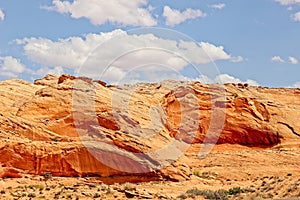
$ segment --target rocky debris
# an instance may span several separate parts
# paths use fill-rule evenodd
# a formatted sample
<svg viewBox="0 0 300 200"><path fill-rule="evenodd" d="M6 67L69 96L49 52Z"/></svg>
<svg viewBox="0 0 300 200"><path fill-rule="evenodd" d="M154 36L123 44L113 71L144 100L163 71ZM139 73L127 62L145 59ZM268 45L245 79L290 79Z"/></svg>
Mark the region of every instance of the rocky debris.
<svg viewBox="0 0 300 200"><path fill-rule="evenodd" d="M36 174L40 175L46 172L50 172L55 176L94 176L105 177L134 175L137 179L144 180L165 178L172 180L187 180L191 175L191 169L181 161L185 151L193 144L236 144L260 147L270 147L292 141L298 141L300 130L300 122L294 119L300 119L300 89L272 89L239 84L213 85L204 85L198 82L186 82L164 81L159 84L142 83L142 84L118 86L107 86L103 81L97 81L84 77L48 75L31 83L14 79L0 82L0 165L0 176L18 177L24 174Z"/></svg>

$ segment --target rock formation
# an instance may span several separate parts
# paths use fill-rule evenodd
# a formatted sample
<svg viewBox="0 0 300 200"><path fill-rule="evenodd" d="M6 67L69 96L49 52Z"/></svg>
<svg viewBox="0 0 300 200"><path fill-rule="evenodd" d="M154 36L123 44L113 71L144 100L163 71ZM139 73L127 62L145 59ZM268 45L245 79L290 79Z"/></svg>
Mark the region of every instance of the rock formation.
<svg viewBox="0 0 300 200"><path fill-rule="evenodd" d="M83 77L48 75L32 83L15 79L0 82L0 177L19 177L25 174L35 174L40 175L48 171L55 176L97 176L101 177L134 175L144 180L155 177L176 180L188 179L191 172L188 166L184 164L184 159L188 159L184 153L192 144L222 144L227 143L268 148L281 143L297 141L300 135L300 99L300 89L276 89L250 86L241 84L211 85L205 85L198 82L187 82L165 81L158 83L142 83L133 85L111 86L102 82Z"/></svg>

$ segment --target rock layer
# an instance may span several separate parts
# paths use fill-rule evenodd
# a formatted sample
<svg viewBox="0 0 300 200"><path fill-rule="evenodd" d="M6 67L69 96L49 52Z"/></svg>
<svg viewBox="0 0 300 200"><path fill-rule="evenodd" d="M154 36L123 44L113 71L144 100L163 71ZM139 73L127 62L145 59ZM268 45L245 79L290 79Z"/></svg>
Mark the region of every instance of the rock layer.
<svg viewBox="0 0 300 200"><path fill-rule="evenodd" d="M300 89L273 89L239 84L213 85L204 85L198 82L185 82L167 81L152 84L144 83L134 85L110 86L101 81L96 81L83 77L49 75L32 83L15 79L0 82L0 165L0 176L18 177L24 174L42 174L49 171L56 176L98 176L103 177L114 176L137 175L178 180L187 179L191 173L190 167L184 164L184 159L188 159L184 154L185 150L192 145L200 143L209 144L222 144L226 143L262 147L271 147L280 143L291 142L297 142L300 135L300 99Z"/></svg>

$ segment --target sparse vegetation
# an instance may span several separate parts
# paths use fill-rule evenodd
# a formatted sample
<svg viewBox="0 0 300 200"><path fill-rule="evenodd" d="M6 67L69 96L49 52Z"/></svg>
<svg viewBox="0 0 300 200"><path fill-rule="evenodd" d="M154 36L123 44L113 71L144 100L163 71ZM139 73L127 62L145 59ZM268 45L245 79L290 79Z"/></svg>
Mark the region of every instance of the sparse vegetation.
<svg viewBox="0 0 300 200"><path fill-rule="evenodd" d="M46 188L42 185L34 185L33 187L36 189L41 191L45 189Z"/></svg>
<svg viewBox="0 0 300 200"><path fill-rule="evenodd" d="M244 190L239 187L234 187L236 188L232 188L228 190L228 194L231 195L237 195L238 194L243 193L246 191Z"/></svg>
<svg viewBox="0 0 300 200"><path fill-rule="evenodd" d="M177 197L178 200L190 198L194 198L198 196L202 196L207 199L216 200L227 200L228 198L228 191L224 190L219 190L215 191L205 190L204 190L193 189L189 190L185 193Z"/></svg>
<svg viewBox="0 0 300 200"><path fill-rule="evenodd" d="M160 181L152 181L151 184L153 185L160 184Z"/></svg>
<svg viewBox="0 0 300 200"><path fill-rule="evenodd" d="M207 179L213 179L217 177L218 175L218 173L212 172L204 172L194 171L193 174L194 175L200 178Z"/></svg>
<svg viewBox="0 0 300 200"><path fill-rule="evenodd" d="M238 195L245 192L245 190L244 190L239 187L234 187L236 188L232 188L227 191L228 190L215 190L217 191L206 190L192 189L185 192L185 193L178 196L177 199L181 199L194 198L198 196L202 196L207 199L214 200L227 200L229 197L230 196Z"/></svg>
<svg viewBox="0 0 300 200"><path fill-rule="evenodd" d="M198 171L194 171L193 174L194 175L198 177L201 177L202 173Z"/></svg>
<svg viewBox="0 0 300 200"><path fill-rule="evenodd" d="M108 185L97 182L87 182L75 183L72 185L66 185L66 182L55 183L55 181L51 181L47 187L43 184L39 184L23 185L19 185L13 188L9 187L5 189L0 190L0 199L8 199L12 197L16 199L76 199L83 199L87 198L96 199L114 198L119 199L125 196L132 198L147 199L155 198L162 199L168 199L171 197L163 194L165 191L163 187L166 182L160 182L156 181L147 183L143 183L138 184L130 183ZM213 190L197 188L190 189L183 193L177 196L176 200L196 199L201 198L216 200L225 200L233 199L237 200L248 199L258 200L263 199L298 197L300 192L300 180L294 175L294 180L288 179L285 174L283 177L264 177L262 176L257 178L257 182L244 187L234 187L226 189ZM150 186L152 188L158 188L163 190L159 192L146 191L145 188ZM214 174L214 172L201 173L196 171L194 173L201 176L208 174ZM212 180L198 180L200 181L214 183ZM228 183L225 177L224 184ZM282 182L276 181L281 178ZM140 187L145 184L147 187ZM46 175L47 178L52 176ZM264 186L260 186L262 182ZM159 183L162 185L155 185Z"/></svg>

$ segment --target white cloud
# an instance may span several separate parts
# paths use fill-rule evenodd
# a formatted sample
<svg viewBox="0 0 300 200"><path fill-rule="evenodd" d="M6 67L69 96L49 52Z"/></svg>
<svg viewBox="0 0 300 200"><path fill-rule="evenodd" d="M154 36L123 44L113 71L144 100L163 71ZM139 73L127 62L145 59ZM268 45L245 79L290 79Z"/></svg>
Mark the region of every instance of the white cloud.
<svg viewBox="0 0 300 200"><path fill-rule="evenodd" d="M292 15L291 16L292 19L297 22L300 22L300 12L298 12Z"/></svg>
<svg viewBox="0 0 300 200"><path fill-rule="evenodd" d="M234 63L243 62L244 60L244 58L240 56L236 56L238 57L232 57L230 61Z"/></svg>
<svg viewBox="0 0 300 200"><path fill-rule="evenodd" d="M293 86L295 88L300 88L300 82L296 82Z"/></svg>
<svg viewBox="0 0 300 200"><path fill-rule="evenodd" d="M207 64L217 60L231 60L232 56L225 51L223 46L218 46L205 42L197 43L188 41L164 39L151 34L146 34L134 35L121 30L116 30L112 32L96 34L88 34L83 37L72 37L55 41L44 38L27 38L20 40L16 40L17 44L23 45L24 53L33 61L45 66L70 68L83 75L94 77L102 74L106 78L113 80L121 76L125 73L137 67L143 66L151 64L155 66L168 67L175 71L179 71L183 69L191 63L196 64ZM108 66L111 68L104 74L103 74Z"/></svg>
<svg viewBox="0 0 300 200"><path fill-rule="evenodd" d="M201 47L207 54L212 60L227 60L231 59L231 56L224 51L224 47L222 46L216 46L212 44L205 42L201 42L200 45ZM196 57L197 55L197 51L194 52L190 51L190 53L193 53ZM201 63L200 59L199 62L200 63Z"/></svg>
<svg viewBox="0 0 300 200"><path fill-rule="evenodd" d="M294 57L290 56L288 59L290 63L295 65L298 64L298 60Z"/></svg>
<svg viewBox="0 0 300 200"><path fill-rule="evenodd" d="M300 0L275 0L275 2L277 2L281 4L282 5L288 6L286 5L300 4Z"/></svg>
<svg viewBox="0 0 300 200"><path fill-rule="evenodd" d="M256 81L249 79L245 81L242 81L238 78L231 76L227 74L220 74L214 78L210 78L204 75L201 75L199 78L195 79L201 82L201 83L208 84L216 83L220 84L231 83L248 83L248 84L253 86L257 86L259 85Z"/></svg>
<svg viewBox="0 0 300 200"><path fill-rule="evenodd" d="M119 75L121 76L116 76L117 73L118 75L118 68L116 73L115 69L111 70L111 75L115 76L115 80L114 78L111 83L117 85L128 84L132 84L140 82L155 82L157 83L166 80L188 81L192 81L195 79L191 79L188 77L183 76L180 72L172 70L173 69L167 68L163 68L160 66L143 66L142 68L138 68L125 72L124 71Z"/></svg>
<svg viewBox="0 0 300 200"><path fill-rule="evenodd" d="M200 75L199 77L195 78L187 77L177 72L171 71L173 70L163 69L153 69L156 67L152 67L146 72L146 76L145 78L145 73L139 73L138 71L130 72L127 73L116 79L111 83L117 85L128 84L132 84L140 82L160 82L166 80L188 81L198 81L204 84L215 84L236 83L234 84L243 83L247 83L252 86L259 86L259 85L256 81L249 79L245 81L243 81L238 78L231 76L227 74L221 74L210 77L205 75Z"/></svg>
<svg viewBox="0 0 300 200"><path fill-rule="evenodd" d="M224 83L239 83L243 82L239 79L234 77L227 74L222 74L220 75L215 78L215 82L223 84Z"/></svg>
<svg viewBox="0 0 300 200"><path fill-rule="evenodd" d="M212 8L217 9L221 10L221 9L225 8L226 4L222 3L218 3L220 4L214 4L209 6Z"/></svg>
<svg viewBox="0 0 300 200"><path fill-rule="evenodd" d="M244 83L247 83L252 86L260 86L260 84L256 81L251 79L247 79Z"/></svg>
<svg viewBox="0 0 300 200"><path fill-rule="evenodd" d="M64 74L64 71L62 67L58 67L58 66L53 68L45 67L40 68L36 71L30 71L30 74L33 75L44 76L46 74L51 74L60 75Z"/></svg>
<svg viewBox="0 0 300 200"><path fill-rule="evenodd" d="M287 8L289 11L293 10L293 7L290 5L296 5L300 6L300 0L273 0L276 2L281 3L279 4L286 6L290 6ZM292 20L298 22L300 22L300 12L298 12L296 13L291 15Z"/></svg>
<svg viewBox="0 0 300 200"><path fill-rule="evenodd" d="M101 77L106 80L109 80L112 84L116 84L117 81L122 81L126 75L127 75L125 71L119 68L115 67L112 66L112 67L107 68L107 70L105 70Z"/></svg>
<svg viewBox="0 0 300 200"><path fill-rule="evenodd" d="M2 9L0 7L0 21L3 21L5 17L5 15Z"/></svg>
<svg viewBox="0 0 300 200"><path fill-rule="evenodd" d="M61 13L65 13L70 14L71 17L77 19L82 18L86 18L90 20L94 25L101 25L107 22L125 26L129 25L138 26L155 26L157 23L156 19L153 18L151 12L153 8L147 5L147 0L108 0L74 0L73 2L57 0L52 0L52 6L43 8Z"/></svg>
<svg viewBox="0 0 300 200"><path fill-rule="evenodd" d="M25 67L19 60L10 56L2 57L0 55L0 75L6 77L10 78L15 77L16 77L20 74L25 71L26 68Z"/></svg>
<svg viewBox="0 0 300 200"><path fill-rule="evenodd" d="M190 19L195 19L201 17L205 17L206 15L205 13L200 10L197 9L197 10L189 8L182 12L178 11L180 10L173 9L168 6L165 6L163 12L163 16L165 17L166 21L166 25L170 26L174 26L183 22Z"/></svg>
<svg viewBox="0 0 300 200"><path fill-rule="evenodd" d="M286 62L279 56L273 56L271 59L272 62L277 62L282 63Z"/></svg>
<svg viewBox="0 0 300 200"><path fill-rule="evenodd" d="M298 64L298 61L295 57L289 56L287 61L286 61L279 56L275 56L271 58L272 63L273 62L284 63L288 62L295 65L296 64Z"/></svg>

